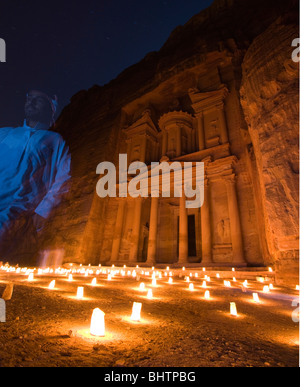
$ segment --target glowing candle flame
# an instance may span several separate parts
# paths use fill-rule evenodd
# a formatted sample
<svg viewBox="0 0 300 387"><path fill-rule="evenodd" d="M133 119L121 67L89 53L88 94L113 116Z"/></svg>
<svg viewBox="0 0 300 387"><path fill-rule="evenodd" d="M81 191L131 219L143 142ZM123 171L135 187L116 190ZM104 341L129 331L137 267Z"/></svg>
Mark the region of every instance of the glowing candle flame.
<svg viewBox="0 0 300 387"><path fill-rule="evenodd" d="M206 289L204 296L205 299L209 299L210 297L210 292L207 290Z"/></svg>
<svg viewBox="0 0 300 387"><path fill-rule="evenodd" d="M152 286L156 286L157 284L157 282L155 278L153 278L152 281Z"/></svg>
<svg viewBox="0 0 300 387"><path fill-rule="evenodd" d="M260 301L259 298L258 294L257 293L253 293L253 300L258 303Z"/></svg>
<svg viewBox="0 0 300 387"><path fill-rule="evenodd" d="M296 290L298 290L299 292L300 288L299 285L296 285Z"/></svg>
<svg viewBox="0 0 300 387"><path fill-rule="evenodd" d="M269 286L265 285L263 288L263 292L266 293L268 293L270 289L269 290Z"/></svg>
<svg viewBox="0 0 300 387"><path fill-rule="evenodd" d="M97 279L95 278L93 278L91 284L92 286L96 286L97 282Z"/></svg>
<svg viewBox="0 0 300 387"><path fill-rule="evenodd" d="M68 279L68 281L73 281L73 275L71 274L69 274Z"/></svg>
<svg viewBox="0 0 300 387"><path fill-rule="evenodd" d="M84 291L84 287L78 287L77 290L77 299L82 299L83 297Z"/></svg>
<svg viewBox="0 0 300 387"><path fill-rule="evenodd" d="M188 275L186 278L186 282L190 282L190 277Z"/></svg>
<svg viewBox="0 0 300 387"><path fill-rule="evenodd" d="M236 278L234 276L233 278L233 282L236 282Z"/></svg>
<svg viewBox="0 0 300 387"><path fill-rule="evenodd" d="M194 285L195 284L191 283L189 285L189 290L192 291L194 290Z"/></svg>
<svg viewBox="0 0 300 387"><path fill-rule="evenodd" d="M203 281L202 284L202 288L206 288L207 287L206 282L207 281Z"/></svg>
<svg viewBox="0 0 300 387"><path fill-rule="evenodd" d="M202 270L205 272L206 270L206 268L204 266Z"/></svg>
<svg viewBox="0 0 300 387"><path fill-rule="evenodd" d="M270 267L268 268L269 272L273 272L273 269Z"/></svg>
<svg viewBox="0 0 300 387"><path fill-rule="evenodd" d="M246 279L243 283L243 285L246 289L247 288L248 284L247 280Z"/></svg>
<svg viewBox="0 0 300 387"><path fill-rule="evenodd" d="M147 293L147 297L148 299L152 299L153 295L152 289L149 289Z"/></svg>
<svg viewBox="0 0 300 387"><path fill-rule="evenodd" d="M169 277L168 282L170 284L174 283L173 282L173 281L172 277Z"/></svg>
<svg viewBox="0 0 300 387"><path fill-rule="evenodd" d="M216 275L217 278L220 278L220 274L218 272Z"/></svg>
<svg viewBox="0 0 300 387"><path fill-rule="evenodd" d="M94 336L102 337L105 336L105 318L104 320L105 313L98 308L95 308L92 315L90 327L90 334Z"/></svg>
<svg viewBox="0 0 300 387"><path fill-rule="evenodd" d="M139 285L140 290L144 290L145 288L145 284L144 283L140 283L140 287Z"/></svg>
<svg viewBox="0 0 300 387"><path fill-rule="evenodd" d="M107 280L110 281L112 277L110 273L109 275L108 273Z"/></svg>
<svg viewBox="0 0 300 387"><path fill-rule="evenodd" d="M142 303L134 302L133 305L131 317L131 320L136 321L140 321L141 315L140 317L141 313Z"/></svg>
<svg viewBox="0 0 300 387"><path fill-rule="evenodd" d="M237 310L235 302L230 302L230 314L234 316L237 316Z"/></svg>
<svg viewBox="0 0 300 387"><path fill-rule="evenodd" d="M235 271L235 268L232 268L232 271Z"/></svg>
<svg viewBox="0 0 300 387"><path fill-rule="evenodd" d="M269 283L269 289L274 289L272 282L270 285Z"/></svg>
<svg viewBox="0 0 300 387"><path fill-rule="evenodd" d="M49 285L49 289L54 289L55 287L55 280L52 280Z"/></svg>
<svg viewBox="0 0 300 387"><path fill-rule="evenodd" d="M34 279L34 274L33 273L29 273L28 277L28 281L33 281Z"/></svg>

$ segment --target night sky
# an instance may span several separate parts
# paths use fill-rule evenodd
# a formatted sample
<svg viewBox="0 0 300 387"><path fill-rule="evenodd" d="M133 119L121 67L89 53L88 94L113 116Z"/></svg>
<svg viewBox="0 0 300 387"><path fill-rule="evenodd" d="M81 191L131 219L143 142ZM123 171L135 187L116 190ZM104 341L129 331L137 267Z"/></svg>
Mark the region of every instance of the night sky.
<svg viewBox="0 0 300 387"><path fill-rule="evenodd" d="M113 79L126 68L138 62L149 52L158 51L165 42L174 28L187 22L191 17L210 5L214 0L87 0L79 1L53 0L49 1L28 0L1 0L0 13L0 37L6 41L7 63L0 63L0 126L19 126L23 120L23 107L26 92L31 89L38 89L58 96L60 106L59 111L69 102L70 97L80 90L91 88L94 84L103 85Z"/></svg>

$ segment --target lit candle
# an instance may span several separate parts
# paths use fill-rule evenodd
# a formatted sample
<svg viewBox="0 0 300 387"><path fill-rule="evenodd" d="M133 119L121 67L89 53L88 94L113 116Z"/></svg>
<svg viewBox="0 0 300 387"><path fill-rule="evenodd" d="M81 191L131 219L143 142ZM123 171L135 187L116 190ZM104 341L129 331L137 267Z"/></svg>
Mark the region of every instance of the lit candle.
<svg viewBox="0 0 300 387"><path fill-rule="evenodd" d="M152 299L153 295L152 289L149 289L147 293L147 297L148 299Z"/></svg>
<svg viewBox="0 0 300 387"><path fill-rule="evenodd" d="M33 273L29 273L28 277L28 281L33 281L34 279L34 274Z"/></svg>
<svg viewBox="0 0 300 387"><path fill-rule="evenodd" d="M247 280L246 279L243 283L243 285L246 289L247 288L248 284Z"/></svg>
<svg viewBox="0 0 300 387"><path fill-rule="evenodd" d="M157 283L155 278L153 278L152 281L152 286L156 286Z"/></svg>
<svg viewBox="0 0 300 387"><path fill-rule="evenodd" d="M265 285L263 288L263 292L266 293L268 293L270 289L269 290L269 286Z"/></svg>
<svg viewBox="0 0 300 387"><path fill-rule="evenodd" d="M273 269L270 267L268 268L269 272L273 272Z"/></svg>
<svg viewBox="0 0 300 387"><path fill-rule="evenodd" d="M298 290L299 292L300 288L299 285L296 285L296 290Z"/></svg>
<svg viewBox="0 0 300 387"><path fill-rule="evenodd" d="M237 310L235 302L230 302L230 314L234 316L237 316Z"/></svg>
<svg viewBox="0 0 300 387"><path fill-rule="evenodd" d="M84 291L84 287L78 287L77 290L77 299L82 299L83 297Z"/></svg>
<svg viewBox="0 0 300 387"><path fill-rule="evenodd" d="M194 290L194 285L195 284L191 283L189 285L189 290L192 291Z"/></svg>
<svg viewBox="0 0 300 387"><path fill-rule="evenodd" d="M98 308L95 308L92 315L90 327L90 334L94 336L102 337L105 336L105 318L104 320L105 313Z"/></svg>
<svg viewBox="0 0 300 387"><path fill-rule="evenodd" d="M131 320L136 321L140 321L141 313L142 303L134 302L133 305L131 317Z"/></svg>
<svg viewBox="0 0 300 387"><path fill-rule="evenodd" d="M170 284L174 283L173 282L173 281L172 277L169 277L168 282Z"/></svg>
<svg viewBox="0 0 300 387"><path fill-rule="evenodd" d="M49 289L54 289L55 287L55 280L52 280L49 285Z"/></svg>
<svg viewBox="0 0 300 387"><path fill-rule="evenodd" d="M91 282L92 287L93 286L96 286L97 282L97 279L95 278L93 278Z"/></svg>
<svg viewBox="0 0 300 387"><path fill-rule="evenodd" d="M108 273L107 280L110 281L112 277L110 273L109 275Z"/></svg>
<svg viewBox="0 0 300 387"><path fill-rule="evenodd" d="M218 272L216 275L217 278L220 278L220 274Z"/></svg>
<svg viewBox="0 0 300 387"><path fill-rule="evenodd" d="M140 290L144 290L145 289L145 285L142 281L142 284L141 282L139 286Z"/></svg>
<svg viewBox="0 0 300 387"><path fill-rule="evenodd" d="M207 299L211 298L210 297L210 293L207 289L204 294L204 298Z"/></svg>
<svg viewBox="0 0 300 387"><path fill-rule="evenodd" d="M206 285L206 281L203 281L202 284L202 288L206 288L207 286Z"/></svg>
<svg viewBox="0 0 300 387"><path fill-rule="evenodd" d="M259 298L258 294L257 293L253 293L253 300L258 303L260 301Z"/></svg>

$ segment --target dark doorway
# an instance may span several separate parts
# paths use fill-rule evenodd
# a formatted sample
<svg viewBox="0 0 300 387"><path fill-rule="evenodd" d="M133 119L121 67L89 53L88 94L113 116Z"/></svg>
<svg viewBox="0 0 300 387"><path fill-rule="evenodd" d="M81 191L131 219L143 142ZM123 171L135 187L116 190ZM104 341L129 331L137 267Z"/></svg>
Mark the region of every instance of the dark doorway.
<svg viewBox="0 0 300 387"><path fill-rule="evenodd" d="M196 257L197 253L196 252L196 238L195 219L195 215L188 215L188 256L191 257ZM177 257L179 253L179 217L178 215L177 222Z"/></svg>
<svg viewBox="0 0 300 387"><path fill-rule="evenodd" d="M191 257L195 257L196 255L196 240L195 221L195 215L189 215L188 218L188 255Z"/></svg>

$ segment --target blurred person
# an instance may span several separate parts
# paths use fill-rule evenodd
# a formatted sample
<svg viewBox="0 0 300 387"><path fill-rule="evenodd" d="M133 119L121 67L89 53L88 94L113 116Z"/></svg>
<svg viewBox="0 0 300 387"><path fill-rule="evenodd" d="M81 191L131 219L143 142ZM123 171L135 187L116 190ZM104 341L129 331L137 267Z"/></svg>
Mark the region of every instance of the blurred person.
<svg viewBox="0 0 300 387"><path fill-rule="evenodd" d="M51 212L60 202L62 195L68 191L68 184L70 177L70 165L71 159L68 146L60 134L49 130L55 122L54 118L57 108L57 97L52 98L40 91L32 90L27 95L25 105L25 118L23 126L15 128L10 127L0 128L0 257L15 264L20 260L27 265L30 263L35 264L38 252L38 235L42 231ZM22 258L18 257L22 250Z"/></svg>

